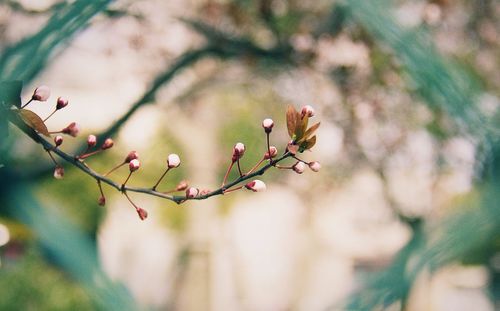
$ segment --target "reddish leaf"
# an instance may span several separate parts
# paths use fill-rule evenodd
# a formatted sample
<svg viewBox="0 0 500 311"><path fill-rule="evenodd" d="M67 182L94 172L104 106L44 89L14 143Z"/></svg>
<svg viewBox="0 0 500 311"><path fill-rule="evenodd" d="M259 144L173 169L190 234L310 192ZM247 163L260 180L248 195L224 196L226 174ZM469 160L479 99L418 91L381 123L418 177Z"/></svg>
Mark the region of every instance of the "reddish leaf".
<svg viewBox="0 0 500 311"><path fill-rule="evenodd" d="M293 106L289 105L287 108L286 115L286 117L288 132L289 135L292 139L295 132L296 122L296 114L298 113Z"/></svg>
<svg viewBox="0 0 500 311"><path fill-rule="evenodd" d="M17 112L23 121L30 127L40 133L48 137L50 137L49 131L48 130L45 124L41 118L38 115L31 111L26 109L19 109L21 110L17 110Z"/></svg>
<svg viewBox="0 0 500 311"><path fill-rule="evenodd" d="M316 136L311 137L308 141L307 139L306 143L305 150L308 150L312 148L316 143Z"/></svg>
<svg viewBox="0 0 500 311"><path fill-rule="evenodd" d="M295 139L297 142L302 140L304 136L304 134L306 130L308 125L308 121L309 117L307 116L302 117L300 113L298 112L297 111L296 118L296 123L297 121L295 132L296 139Z"/></svg>
<svg viewBox="0 0 500 311"><path fill-rule="evenodd" d="M305 140L306 139L314 133L319 127L320 126L320 122L319 122L315 124L308 129L307 130L304 135Z"/></svg>

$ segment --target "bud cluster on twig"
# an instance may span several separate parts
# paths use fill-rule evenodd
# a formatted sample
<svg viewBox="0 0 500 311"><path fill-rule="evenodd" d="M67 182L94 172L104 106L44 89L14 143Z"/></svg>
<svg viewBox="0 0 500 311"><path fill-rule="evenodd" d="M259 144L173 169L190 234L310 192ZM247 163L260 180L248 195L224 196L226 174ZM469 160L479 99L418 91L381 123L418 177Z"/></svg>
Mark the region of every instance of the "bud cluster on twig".
<svg viewBox="0 0 500 311"><path fill-rule="evenodd" d="M67 162L77 167L94 178L97 182L100 195L98 205L105 205L106 200L102 186L105 183L121 191L134 208L142 221L148 217L147 211L133 202L128 193L129 191L148 194L171 200L179 204L189 200L201 200L217 195L222 195L242 189L258 192L266 190L266 184L261 180L255 178L273 167L280 169L289 169L299 174L303 174L307 167L314 172L319 172L321 165L318 161L307 162L299 158L297 154L311 149L316 141L315 132L319 126L320 122L308 127L308 120L314 116L315 112L311 105L304 106L299 112L291 106L287 107L286 118L287 126L290 139L282 155L278 156L278 149L270 143L270 135L273 131L274 121L269 118L263 120L262 125L266 138L266 145L261 159L247 172L242 172L241 160L245 154L246 148L243 142L239 142L234 145L231 152L230 163L220 187L215 190L201 189L191 186L184 180L180 181L175 188L165 191L159 191L158 189L162 181L169 171L178 167L182 164L179 155L173 153L168 155L166 159L166 168L152 187L142 188L127 186L133 174L139 170L141 166L139 155L136 151L130 151L123 160L104 174L95 173L84 161L88 158L114 147L114 141L107 137L101 145L97 146L98 139L94 134L87 137L85 150L79 154L72 156L60 150L64 140L62 134L74 137L78 136L80 129L77 123L73 122L61 130L55 131L48 131L44 123L55 113L68 105L68 100L62 97L57 98L55 109L43 120L31 111L27 111L25 107L33 101L47 101L50 95L50 89L46 86L41 86L36 88L30 100L18 109L10 110L17 113L28 127L38 133L37 142L42 144L54 164L54 177L61 180L64 175L64 169L56 160L53 155L54 153ZM107 177L123 166L128 166L129 174L120 185ZM295 164L285 166L277 164L288 158L295 159ZM238 171L238 178L228 181L229 175L235 166ZM46 136L55 135L52 144L41 137L40 133ZM184 193L178 196L171 193ZM28 114L29 118L24 115Z"/></svg>

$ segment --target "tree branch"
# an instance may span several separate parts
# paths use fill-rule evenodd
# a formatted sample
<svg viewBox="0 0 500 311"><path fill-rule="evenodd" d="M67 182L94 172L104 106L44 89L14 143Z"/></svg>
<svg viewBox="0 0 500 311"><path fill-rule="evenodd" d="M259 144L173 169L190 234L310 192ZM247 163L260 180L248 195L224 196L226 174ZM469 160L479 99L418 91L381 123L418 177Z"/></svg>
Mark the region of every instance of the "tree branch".
<svg viewBox="0 0 500 311"><path fill-rule="evenodd" d="M133 187L120 184L107 177L92 170L83 160L79 159L75 155L71 155L57 148L25 124L23 122L17 115L11 112L9 115L9 121L37 143L41 144L45 150L52 152L57 155L66 162L79 169L99 182L105 183L121 192L127 192L127 191L146 194L169 200L179 204L189 200L203 200L218 195L223 195L226 190L232 187L240 184L257 176L262 175L269 169L285 159L291 157L291 153L287 152L277 159L272 161L253 173L241 176L233 181L215 190L202 195L198 195L192 198L176 195L170 195L162 192L156 191L151 188L137 187Z"/></svg>

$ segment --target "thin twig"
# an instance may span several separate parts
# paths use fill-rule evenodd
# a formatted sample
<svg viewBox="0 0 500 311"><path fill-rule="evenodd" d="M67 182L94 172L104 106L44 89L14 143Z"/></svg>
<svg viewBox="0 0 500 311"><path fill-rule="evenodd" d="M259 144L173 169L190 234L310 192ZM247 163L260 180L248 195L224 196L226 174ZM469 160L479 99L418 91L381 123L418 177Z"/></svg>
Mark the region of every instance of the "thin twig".
<svg viewBox="0 0 500 311"><path fill-rule="evenodd" d="M227 184L222 186L219 188L206 194L200 195L193 198L187 198L186 196L170 195L147 188L141 187L134 187L120 184L96 172L86 165L83 161L78 159L73 155L68 154L58 148L56 148L49 142L38 134L32 129L24 125L24 124L11 119L12 123L36 142L42 145L47 150L51 150L66 162L74 166L93 178L98 182L105 183L119 191L124 193L128 191L147 194L169 200L179 204L189 200L203 200L218 195L223 195L226 190L255 177L264 174L269 168L277 166L276 164L287 158L291 157L291 153L287 152L277 159L272 161L253 173L242 176Z"/></svg>

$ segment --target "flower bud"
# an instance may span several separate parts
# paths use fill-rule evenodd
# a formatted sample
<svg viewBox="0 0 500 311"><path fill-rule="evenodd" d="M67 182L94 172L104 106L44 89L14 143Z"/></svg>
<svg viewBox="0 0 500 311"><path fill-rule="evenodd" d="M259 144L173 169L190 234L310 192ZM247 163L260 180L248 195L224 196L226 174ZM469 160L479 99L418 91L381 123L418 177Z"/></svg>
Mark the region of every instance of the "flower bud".
<svg viewBox="0 0 500 311"><path fill-rule="evenodd" d="M260 180L253 180L245 185L246 188L253 191L254 192L261 192L266 190L266 186L264 182Z"/></svg>
<svg viewBox="0 0 500 311"><path fill-rule="evenodd" d="M209 194L211 191L210 189L202 189L199 194L202 196L205 195Z"/></svg>
<svg viewBox="0 0 500 311"><path fill-rule="evenodd" d="M112 148L114 144L114 142L111 138L107 138L104 142L102 146L101 147L102 150L104 150Z"/></svg>
<svg viewBox="0 0 500 311"><path fill-rule="evenodd" d="M46 101L49 98L50 94L50 88L47 86L43 85L36 88L32 96L32 100L42 101Z"/></svg>
<svg viewBox="0 0 500 311"><path fill-rule="evenodd" d="M186 198L192 198L196 197L199 193L199 189L193 187L189 187L186 191Z"/></svg>
<svg viewBox="0 0 500 311"><path fill-rule="evenodd" d="M138 207L136 210L141 220L145 220L148 216L148 214L146 210L142 208Z"/></svg>
<svg viewBox="0 0 500 311"><path fill-rule="evenodd" d="M309 117L313 117L315 115L315 111L313 107L309 105L305 105L307 106L302 107L301 113L301 117L303 118L307 115Z"/></svg>
<svg viewBox="0 0 500 311"><path fill-rule="evenodd" d="M140 167L140 161L138 159L134 159L129 162L129 166L130 172L133 172L139 169Z"/></svg>
<svg viewBox="0 0 500 311"><path fill-rule="evenodd" d="M268 152L267 150L264 156L265 159L268 159L276 157L278 153L277 148L274 146L270 146Z"/></svg>
<svg viewBox="0 0 500 311"><path fill-rule="evenodd" d="M188 182L183 180L184 181L179 182L177 186L176 187L176 191L183 191L187 189L189 185Z"/></svg>
<svg viewBox="0 0 500 311"><path fill-rule="evenodd" d="M57 99L56 110L59 110L67 106L68 104L68 100L62 97L60 97Z"/></svg>
<svg viewBox="0 0 500 311"><path fill-rule="evenodd" d="M310 169L315 172L318 172L320 170L321 166L319 162L315 161L308 163Z"/></svg>
<svg viewBox="0 0 500 311"><path fill-rule="evenodd" d="M63 179L64 173L64 168L61 166L56 166L55 170L54 171L54 178L59 179Z"/></svg>
<svg viewBox="0 0 500 311"><path fill-rule="evenodd" d="M245 146L243 143L239 142L234 146L233 150L232 161L234 162L241 158L243 155L245 151Z"/></svg>
<svg viewBox="0 0 500 311"><path fill-rule="evenodd" d="M139 155L137 151L130 151L124 161L124 163L130 163L132 160L140 158L139 157Z"/></svg>
<svg viewBox="0 0 500 311"><path fill-rule="evenodd" d="M95 146L97 142L97 139L95 135L89 135L87 139L87 142L88 148L91 148Z"/></svg>
<svg viewBox="0 0 500 311"><path fill-rule="evenodd" d="M175 168L179 166L181 162L179 156L176 154L169 154L167 158L167 162L168 168Z"/></svg>
<svg viewBox="0 0 500 311"><path fill-rule="evenodd" d="M59 135L58 135L54 137L54 142L57 148L59 146L63 143L63 137Z"/></svg>
<svg viewBox="0 0 500 311"><path fill-rule="evenodd" d="M262 123L262 127L263 127L266 133L271 133L272 129L274 125L274 121L272 119L268 118L266 119L264 119Z"/></svg>
<svg viewBox="0 0 500 311"><path fill-rule="evenodd" d="M100 206L104 206L106 204L106 200L104 196L102 196L98 199L98 203Z"/></svg>
<svg viewBox="0 0 500 311"><path fill-rule="evenodd" d="M300 161L297 161L292 167L293 170L298 174L302 174L305 170L306 167L304 163Z"/></svg>
<svg viewBox="0 0 500 311"><path fill-rule="evenodd" d="M63 133L69 135L73 137L75 137L78 135L79 131L79 126L77 123L73 122L72 122L65 128L61 131Z"/></svg>

